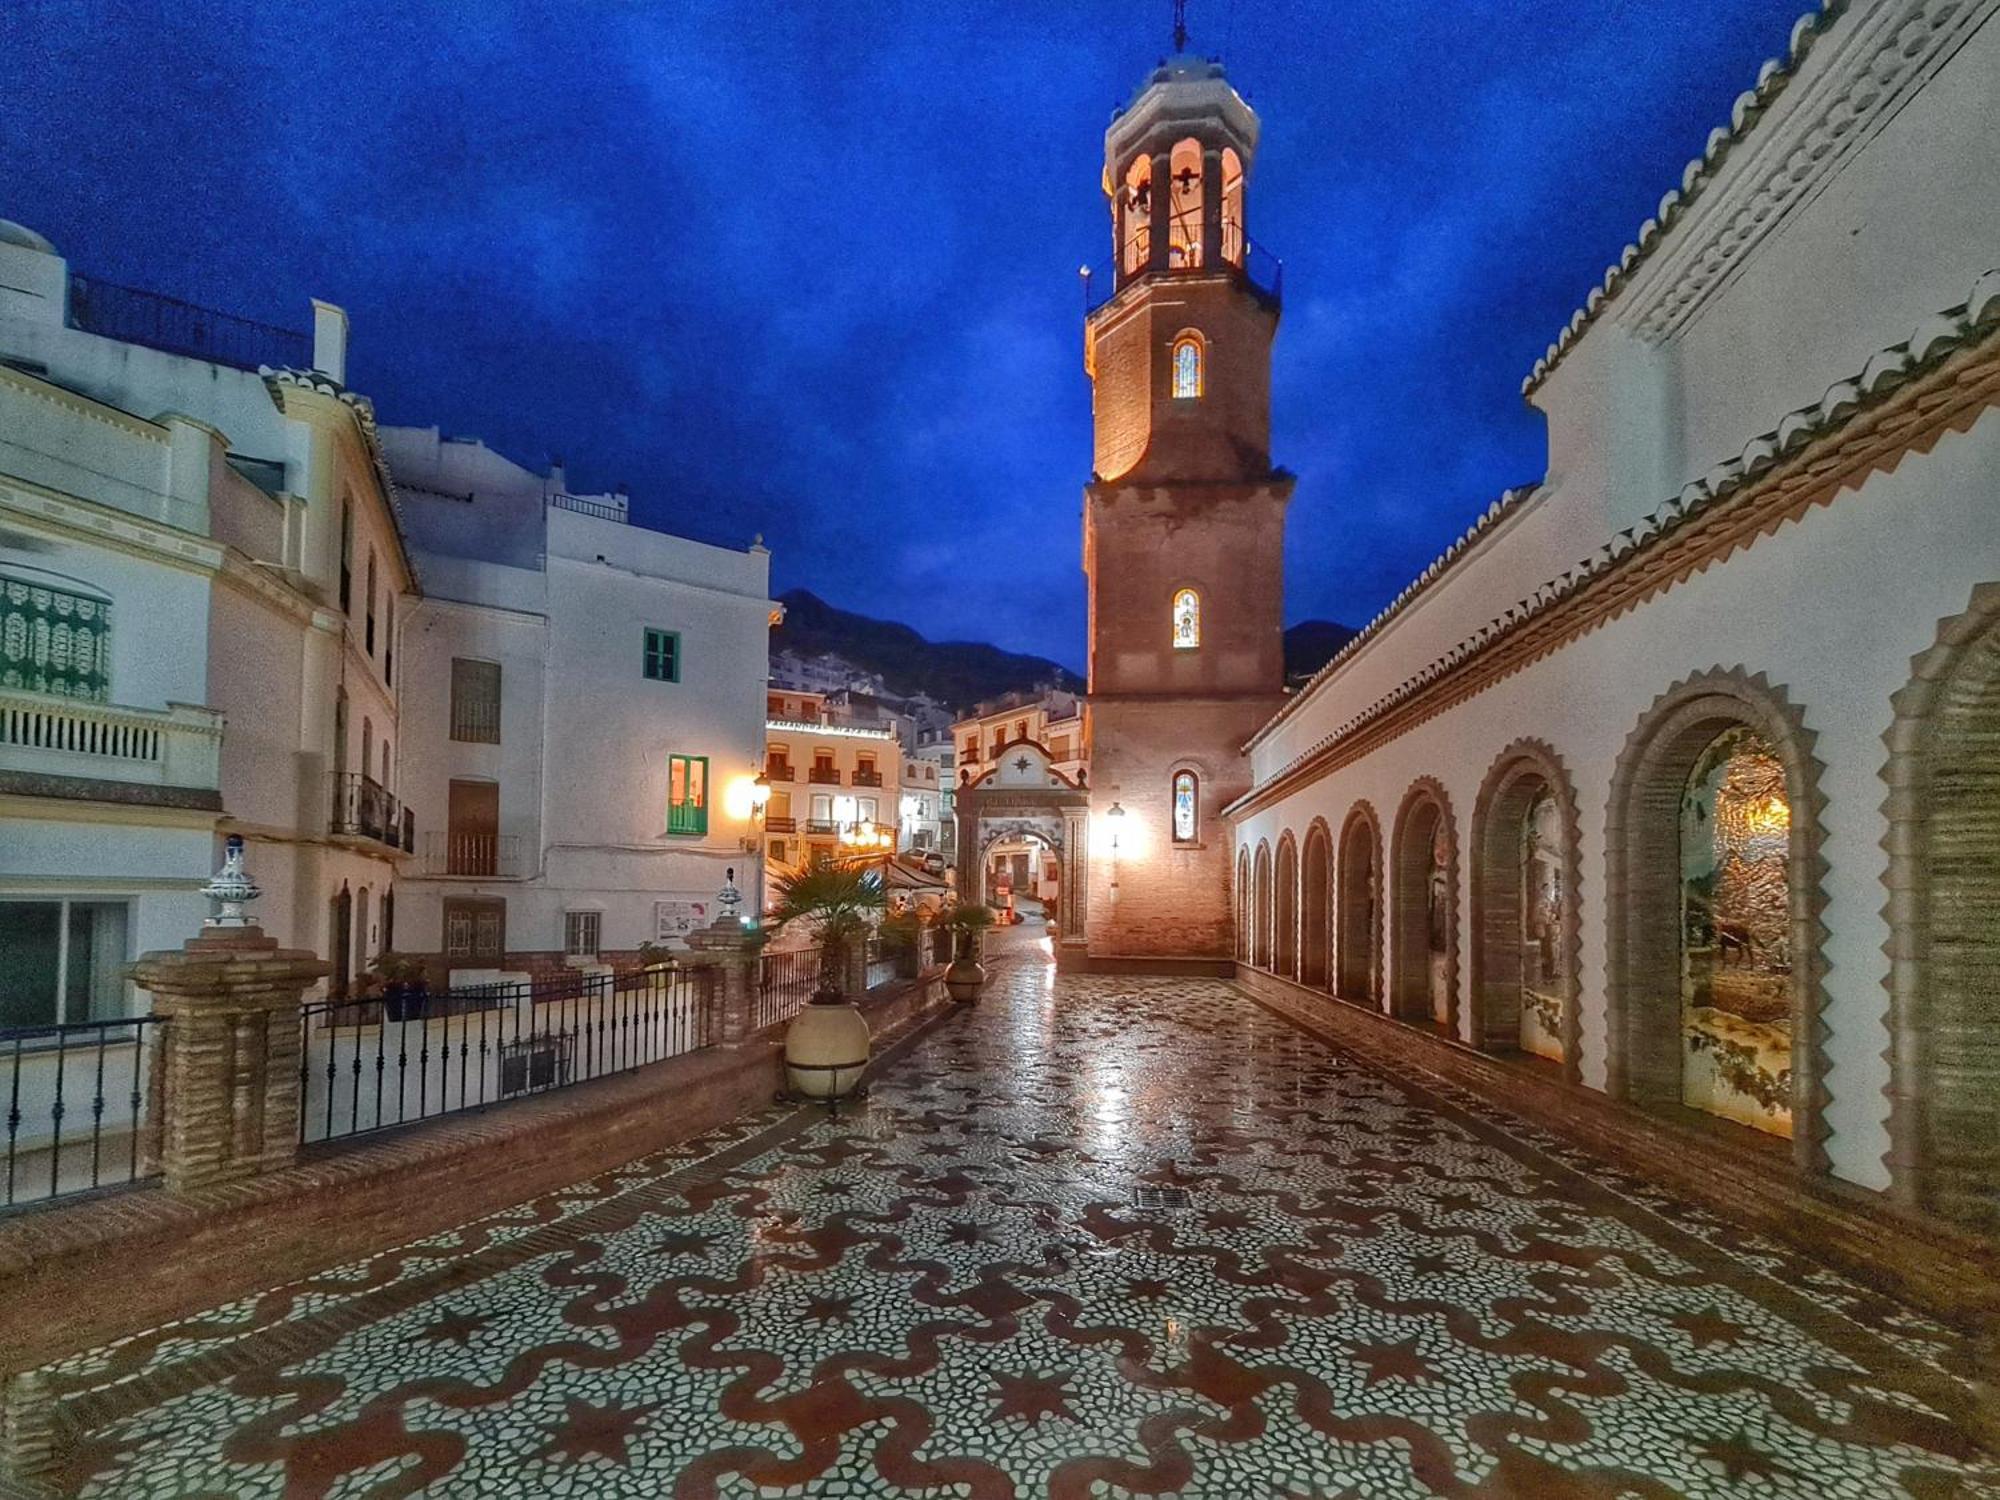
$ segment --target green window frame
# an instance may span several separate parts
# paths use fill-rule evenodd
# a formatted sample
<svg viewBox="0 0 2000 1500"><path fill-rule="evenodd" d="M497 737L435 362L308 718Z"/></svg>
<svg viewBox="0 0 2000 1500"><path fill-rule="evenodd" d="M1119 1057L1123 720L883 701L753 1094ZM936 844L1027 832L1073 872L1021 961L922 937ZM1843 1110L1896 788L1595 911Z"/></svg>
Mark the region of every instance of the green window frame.
<svg viewBox="0 0 2000 1500"><path fill-rule="evenodd" d="M680 637L678 632L648 628L644 631L643 674L647 679L669 682L680 682Z"/></svg>
<svg viewBox="0 0 2000 1500"><path fill-rule="evenodd" d="M673 754L668 757L669 775L667 829L668 834L705 835L708 827L709 785L709 759L705 757Z"/></svg>

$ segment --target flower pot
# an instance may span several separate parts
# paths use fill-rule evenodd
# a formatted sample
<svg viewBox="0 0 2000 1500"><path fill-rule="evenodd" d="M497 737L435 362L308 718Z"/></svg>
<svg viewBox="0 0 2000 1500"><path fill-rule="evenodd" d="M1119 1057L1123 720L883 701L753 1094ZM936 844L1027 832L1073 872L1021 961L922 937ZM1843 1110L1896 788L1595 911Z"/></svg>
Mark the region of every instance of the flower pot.
<svg viewBox="0 0 2000 1500"><path fill-rule="evenodd" d="M834 1100L847 1096L859 1085L869 1059L871 1038L867 1024L857 1007L840 997L824 998L817 996L792 1019L785 1038L785 1060L789 1088L793 1094L811 1099Z"/></svg>
<svg viewBox="0 0 2000 1500"><path fill-rule="evenodd" d="M969 1003L977 1000L987 976L983 966L970 956L960 956L953 961L944 974L947 990L954 1001Z"/></svg>
<svg viewBox="0 0 2000 1500"><path fill-rule="evenodd" d="M427 983L417 982L392 984L386 987L383 1000L384 1018L391 1022L419 1021L426 1018L429 997Z"/></svg>

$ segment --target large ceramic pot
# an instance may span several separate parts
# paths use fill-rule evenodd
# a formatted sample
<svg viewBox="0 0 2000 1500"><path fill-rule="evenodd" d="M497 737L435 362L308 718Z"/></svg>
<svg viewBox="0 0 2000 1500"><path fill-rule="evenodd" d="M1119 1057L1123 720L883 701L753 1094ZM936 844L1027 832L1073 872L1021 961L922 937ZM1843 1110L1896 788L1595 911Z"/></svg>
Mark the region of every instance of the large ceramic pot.
<svg viewBox="0 0 2000 1500"><path fill-rule="evenodd" d="M945 985L952 999L957 1002L969 1003L977 1000L987 976L983 966L978 962L979 942L976 935L966 934L961 936L956 946L954 959L945 972Z"/></svg>
<svg viewBox="0 0 2000 1500"><path fill-rule="evenodd" d="M789 1088L793 1094L811 1099L834 1100L846 1097L859 1085L869 1059L871 1038L868 1027L858 1008L839 995L824 991L798 1012L786 1032L785 1059Z"/></svg>

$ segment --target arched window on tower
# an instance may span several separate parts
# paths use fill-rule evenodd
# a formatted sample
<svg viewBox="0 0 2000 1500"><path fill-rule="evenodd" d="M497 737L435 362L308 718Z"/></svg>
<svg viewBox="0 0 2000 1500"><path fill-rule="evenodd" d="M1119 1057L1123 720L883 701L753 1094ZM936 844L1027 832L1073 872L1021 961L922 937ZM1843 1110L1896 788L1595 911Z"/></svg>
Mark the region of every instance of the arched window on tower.
<svg viewBox="0 0 2000 1500"><path fill-rule="evenodd" d="M1172 783L1172 823L1173 841L1178 844L1190 844L1196 841L1198 826L1198 787L1196 775L1190 770L1182 770L1175 773Z"/></svg>
<svg viewBox="0 0 2000 1500"><path fill-rule="evenodd" d="M1172 608L1172 644L1176 650L1195 649L1200 645L1200 600L1197 591L1191 588L1183 588L1174 594Z"/></svg>
<svg viewBox="0 0 2000 1500"><path fill-rule="evenodd" d="M1151 212L1152 204L1151 159L1142 155L1133 161L1127 171L1121 193L1123 217L1123 236L1121 262L1124 274L1133 275L1145 270L1151 259Z"/></svg>
<svg viewBox="0 0 2000 1500"><path fill-rule="evenodd" d="M1171 183L1169 210L1169 267L1175 269L1199 268L1202 264L1203 168L1201 145L1192 138L1185 138L1173 146L1169 159Z"/></svg>
<svg viewBox="0 0 2000 1500"><path fill-rule="evenodd" d="M1204 378L1202 341L1198 335L1187 332L1176 339L1171 351L1172 391L1174 399L1198 399L1203 393Z"/></svg>
<svg viewBox="0 0 2000 1500"><path fill-rule="evenodd" d="M1244 176L1240 157L1232 148L1225 148L1221 160L1221 214L1220 239L1221 255L1226 262L1241 267L1244 262L1247 236L1244 215Z"/></svg>

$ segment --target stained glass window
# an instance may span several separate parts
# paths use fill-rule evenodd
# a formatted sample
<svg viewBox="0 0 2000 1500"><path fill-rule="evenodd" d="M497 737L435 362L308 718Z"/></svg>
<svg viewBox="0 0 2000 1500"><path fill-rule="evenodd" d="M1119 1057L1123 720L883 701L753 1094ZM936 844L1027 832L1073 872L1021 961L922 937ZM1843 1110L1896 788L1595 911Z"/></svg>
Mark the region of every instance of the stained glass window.
<svg viewBox="0 0 2000 1500"><path fill-rule="evenodd" d="M1719 735L1698 760L1683 791L1681 815L1683 1103L1777 1135L1791 1134L1792 1006L1790 811L1784 766L1768 741L1745 727Z"/></svg>
<svg viewBox="0 0 2000 1500"><path fill-rule="evenodd" d="M1193 772L1184 770L1175 774L1173 781L1173 838L1176 843L1193 843L1196 838L1198 821L1197 780Z"/></svg>
<svg viewBox="0 0 2000 1500"><path fill-rule="evenodd" d="M1185 336L1175 343L1172 353L1173 374L1172 378L1173 396L1178 399L1198 398L1203 394L1202 352L1199 340L1191 336Z"/></svg>
<svg viewBox="0 0 2000 1500"><path fill-rule="evenodd" d="M0 577L0 686L104 702L109 697L108 602L81 594L15 577Z"/></svg>
<svg viewBox="0 0 2000 1500"><path fill-rule="evenodd" d="M1182 589L1173 596L1172 621L1173 645L1175 649L1194 649L1200 645L1200 603L1198 593L1192 589Z"/></svg>

